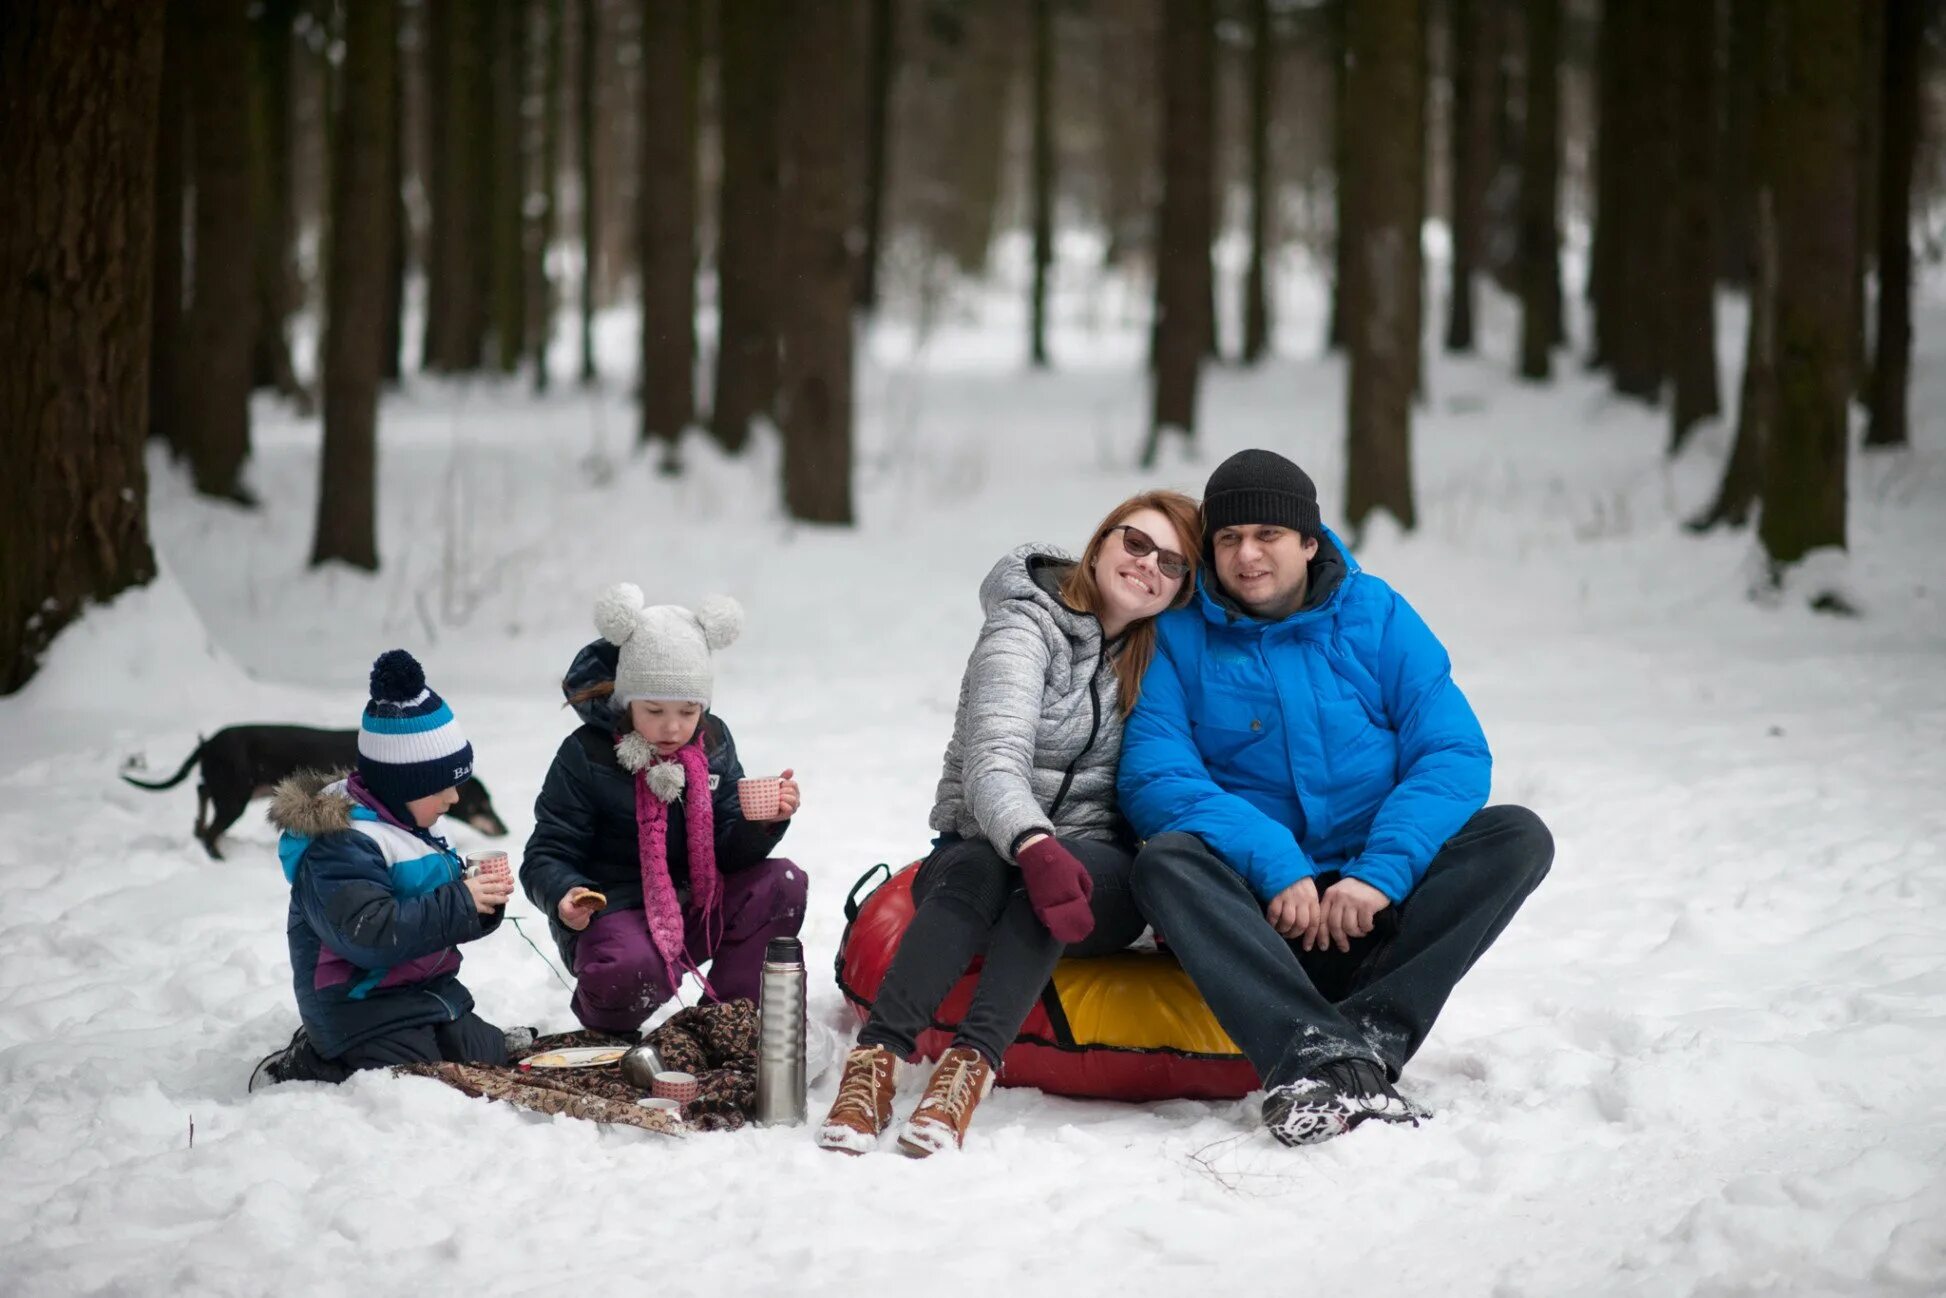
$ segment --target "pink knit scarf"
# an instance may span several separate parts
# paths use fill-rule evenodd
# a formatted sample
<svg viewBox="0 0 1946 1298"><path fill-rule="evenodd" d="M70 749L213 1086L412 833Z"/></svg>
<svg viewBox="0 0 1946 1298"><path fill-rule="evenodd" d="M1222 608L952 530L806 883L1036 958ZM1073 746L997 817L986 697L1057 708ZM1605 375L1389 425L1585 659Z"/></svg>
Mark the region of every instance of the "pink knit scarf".
<svg viewBox="0 0 1946 1298"><path fill-rule="evenodd" d="M647 768L635 772L636 810L640 862L644 889L644 907L648 930L674 984L685 970L701 974L686 948L684 915L671 878L667 854L668 804L651 789ZM675 760L681 764L684 774L685 825L691 900L701 914L707 951L713 951L720 938L723 918L720 912L722 885L714 854L713 814L708 765L700 734L676 752Z"/></svg>

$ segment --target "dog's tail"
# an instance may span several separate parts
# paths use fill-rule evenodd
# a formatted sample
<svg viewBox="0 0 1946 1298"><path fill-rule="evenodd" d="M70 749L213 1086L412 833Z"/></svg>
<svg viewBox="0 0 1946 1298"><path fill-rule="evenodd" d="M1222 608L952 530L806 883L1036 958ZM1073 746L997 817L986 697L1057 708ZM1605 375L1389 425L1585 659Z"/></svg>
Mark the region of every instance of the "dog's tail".
<svg viewBox="0 0 1946 1298"><path fill-rule="evenodd" d="M120 778L132 786L149 790L166 790L181 783L202 755L206 742L200 735L198 744L175 774L165 781L152 783L135 779L126 773L122 773Z"/></svg>

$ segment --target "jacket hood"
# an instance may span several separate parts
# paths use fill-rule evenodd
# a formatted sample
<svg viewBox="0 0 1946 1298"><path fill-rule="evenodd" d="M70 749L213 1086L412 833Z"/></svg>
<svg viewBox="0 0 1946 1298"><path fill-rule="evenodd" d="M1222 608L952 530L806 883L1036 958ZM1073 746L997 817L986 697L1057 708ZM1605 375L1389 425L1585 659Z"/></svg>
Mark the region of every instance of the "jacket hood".
<svg viewBox="0 0 1946 1298"><path fill-rule="evenodd" d="M1075 609L1065 603L1059 593L1060 586L1078 561L1058 547L1036 544L1019 546L994 565L980 587L980 601L983 612L989 616L1008 601L1025 600L1045 610L1065 632L1071 635L1099 634L1099 624L1093 616Z"/></svg>
<svg viewBox="0 0 1946 1298"><path fill-rule="evenodd" d="M566 699L595 685L614 682L621 648L603 639L596 639L577 652L562 682L563 695ZM612 696L603 696L572 703L574 710L583 722L613 734L626 728L624 711L615 702Z"/></svg>
<svg viewBox="0 0 1946 1298"><path fill-rule="evenodd" d="M1362 570L1348 548L1329 528L1322 528L1317 555L1308 564L1308 583L1304 605L1281 621L1286 622L1324 610L1336 603L1349 577ZM1221 625L1250 620L1269 625L1245 610L1219 583L1212 552L1206 547L1206 561L1199 574L1199 599L1205 619Z"/></svg>
<svg viewBox="0 0 1946 1298"><path fill-rule="evenodd" d="M308 838L313 838L350 829L354 802L342 786L349 772L330 773L305 771L289 776L275 787L267 817L280 830Z"/></svg>

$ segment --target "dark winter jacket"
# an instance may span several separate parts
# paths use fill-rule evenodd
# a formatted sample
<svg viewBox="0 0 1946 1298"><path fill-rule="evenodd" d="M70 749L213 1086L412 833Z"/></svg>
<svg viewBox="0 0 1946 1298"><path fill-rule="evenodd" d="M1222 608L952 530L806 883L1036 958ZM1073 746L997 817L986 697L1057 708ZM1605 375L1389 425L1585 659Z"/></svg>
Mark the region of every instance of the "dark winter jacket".
<svg viewBox="0 0 1946 1298"><path fill-rule="evenodd" d="M607 910L644 906L633 775L618 762L614 745L627 726L625 712L607 696L574 705L584 724L562 741L535 804L535 827L524 852L519 878L528 897L546 916L565 963L572 969L577 933L559 922L558 903L575 886L591 888L607 897ZM730 731L718 717L706 712L701 721L711 777L717 867L725 873L748 868L768 859L789 823L754 824L743 819L736 788L744 773ZM566 697L613 679L619 650L607 641L595 641L579 651L562 685ZM680 799L669 805L666 844L671 881L686 902L689 871L685 810Z"/></svg>
<svg viewBox="0 0 1946 1298"><path fill-rule="evenodd" d="M268 819L282 831L278 852L292 894L286 923L294 990L302 1020L316 1050L328 1059L390 1031L458 1020L473 1009L473 998L456 976L462 960L457 945L493 932L505 912L481 916L462 880L463 863L442 838L388 823L348 794L343 777L305 773L283 781L275 791Z"/></svg>
<svg viewBox="0 0 1946 1298"><path fill-rule="evenodd" d="M1275 622L1254 619L1227 600L1206 567L1197 602L1159 618L1157 652L1126 730L1119 779L1123 811L1143 837L1179 830L1202 838L1265 901L1300 879L1333 869L1366 882L1397 903L1410 893L1443 843L1486 803L1491 779L1490 749L1474 713L1451 675L1448 653L1417 613L1383 581L1364 572L1328 528L1310 571L1312 588L1301 610Z"/></svg>

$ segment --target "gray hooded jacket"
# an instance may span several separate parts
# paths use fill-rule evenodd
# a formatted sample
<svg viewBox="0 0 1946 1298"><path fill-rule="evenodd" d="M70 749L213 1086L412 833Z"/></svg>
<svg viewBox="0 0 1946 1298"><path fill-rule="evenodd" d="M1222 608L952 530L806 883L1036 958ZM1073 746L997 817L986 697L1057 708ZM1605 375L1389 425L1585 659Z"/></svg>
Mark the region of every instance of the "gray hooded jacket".
<svg viewBox="0 0 1946 1298"><path fill-rule="evenodd" d="M1119 830L1115 786L1123 726L1117 678L1112 670L1098 619L1066 606L1056 592L1076 561L1054 547L1030 545L1018 548L997 563L981 586L980 598L987 618L963 676L956 718L929 822L934 830L985 840L1010 861L1018 839L1033 829L1090 839L1111 839Z"/></svg>

